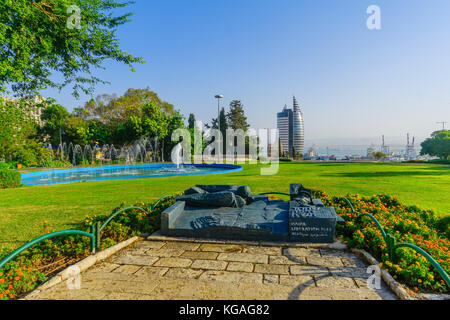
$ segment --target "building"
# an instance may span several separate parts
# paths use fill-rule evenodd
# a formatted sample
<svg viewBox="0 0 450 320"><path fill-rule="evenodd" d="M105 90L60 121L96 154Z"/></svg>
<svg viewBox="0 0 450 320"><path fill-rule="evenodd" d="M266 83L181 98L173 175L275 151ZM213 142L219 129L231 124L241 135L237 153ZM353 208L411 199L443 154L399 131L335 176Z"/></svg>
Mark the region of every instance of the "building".
<svg viewBox="0 0 450 320"><path fill-rule="evenodd" d="M302 155L304 150L304 124L302 112L301 113L300 107L294 95L293 100L293 118L294 116L293 123L293 146L295 154L293 154L293 156L300 155Z"/></svg>
<svg viewBox="0 0 450 320"><path fill-rule="evenodd" d="M304 150L304 125L303 116L298 103L294 95L293 100L293 109L289 109L285 104L283 111L277 114L277 127L279 132L280 142L280 146L282 149L283 154L288 155L292 157L298 155L302 155Z"/></svg>
<svg viewBox="0 0 450 320"><path fill-rule="evenodd" d="M277 128L279 132L280 146L283 154L288 155L290 154L292 149L293 143L293 113L291 109L288 109L286 104L282 112L277 114Z"/></svg>
<svg viewBox="0 0 450 320"><path fill-rule="evenodd" d="M30 99L26 101L25 108L26 108L25 113L29 118L30 119L34 121L41 127L43 126L43 122L41 119L41 117L43 109L40 105L41 103L45 101L45 98L38 96L36 96L32 99ZM9 103L18 103L19 101L20 100L12 98L4 97L0 97L4 102Z"/></svg>

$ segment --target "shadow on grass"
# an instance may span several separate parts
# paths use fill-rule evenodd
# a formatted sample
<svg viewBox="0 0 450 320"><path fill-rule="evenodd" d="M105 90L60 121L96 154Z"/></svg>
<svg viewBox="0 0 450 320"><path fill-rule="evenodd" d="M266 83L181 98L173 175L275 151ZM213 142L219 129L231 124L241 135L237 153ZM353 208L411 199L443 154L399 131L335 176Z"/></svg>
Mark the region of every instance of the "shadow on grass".
<svg viewBox="0 0 450 320"><path fill-rule="evenodd" d="M323 174L320 176L337 177L360 178L392 177L396 177L419 176L439 176L450 175L450 170L447 168L441 168L438 167L434 168L429 168L422 170L395 171L383 171L367 172L363 171L357 172L351 172L329 173Z"/></svg>

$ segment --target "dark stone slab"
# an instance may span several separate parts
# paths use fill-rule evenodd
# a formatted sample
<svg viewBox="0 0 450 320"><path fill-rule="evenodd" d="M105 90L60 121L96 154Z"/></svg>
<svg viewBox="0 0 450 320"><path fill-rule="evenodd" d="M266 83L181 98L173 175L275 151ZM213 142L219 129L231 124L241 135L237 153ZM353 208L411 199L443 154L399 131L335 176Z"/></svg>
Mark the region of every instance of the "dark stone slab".
<svg viewBox="0 0 450 320"><path fill-rule="evenodd" d="M166 235L199 238L262 241L284 241L318 243L330 243L334 241L336 223L346 222L334 212L334 208L324 206L320 199L312 199L312 190L304 188L301 184L292 184L290 188L292 201L270 200L267 195L252 195L249 187L234 185L202 185L186 190L185 195L177 198L177 202L171 207L164 211L161 218L161 233Z"/></svg>
<svg viewBox="0 0 450 320"><path fill-rule="evenodd" d="M186 195L177 197L177 201L185 201L187 206L209 208L232 207L241 207L246 204L245 200L240 197L229 191L221 191L223 192L206 193Z"/></svg>
<svg viewBox="0 0 450 320"><path fill-rule="evenodd" d="M189 189L184 192L184 195L201 194L207 193L208 192L200 188L196 187L193 187Z"/></svg>
<svg viewBox="0 0 450 320"><path fill-rule="evenodd" d="M304 188L302 184L291 184L290 187L290 196L291 200L296 200L303 203L305 205L313 205L312 196L312 191L313 190Z"/></svg>
<svg viewBox="0 0 450 320"><path fill-rule="evenodd" d="M330 243L334 241L336 222L336 214L333 208L329 207L307 206L298 206L296 202L291 202L291 206L289 212L289 237L291 241L306 243Z"/></svg>
<svg viewBox="0 0 450 320"><path fill-rule="evenodd" d="M226 191L230 191L232 190L237 191L240 186L238 185L196 185L196 187L200 188L210 193Z"/></svg>

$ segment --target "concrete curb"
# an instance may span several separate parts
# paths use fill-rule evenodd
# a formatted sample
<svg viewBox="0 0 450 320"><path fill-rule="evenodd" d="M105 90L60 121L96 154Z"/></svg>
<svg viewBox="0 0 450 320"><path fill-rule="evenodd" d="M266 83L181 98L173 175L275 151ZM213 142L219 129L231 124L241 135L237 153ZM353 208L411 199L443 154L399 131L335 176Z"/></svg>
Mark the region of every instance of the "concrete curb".
<svg viewBox="0 0 450 320"><path fill-rule="evenodd" d="M105 250L89 256L82 260L66 268L51 278L51 279L37 287L37 288L20 299L21 300L32 300L35 296L44 291L74 276L73 272L74 268L78 268L79 272L83 272L95 264L104 260L126 247L131 245L139 239L139 237L134 237L119 243Z"/></svg>

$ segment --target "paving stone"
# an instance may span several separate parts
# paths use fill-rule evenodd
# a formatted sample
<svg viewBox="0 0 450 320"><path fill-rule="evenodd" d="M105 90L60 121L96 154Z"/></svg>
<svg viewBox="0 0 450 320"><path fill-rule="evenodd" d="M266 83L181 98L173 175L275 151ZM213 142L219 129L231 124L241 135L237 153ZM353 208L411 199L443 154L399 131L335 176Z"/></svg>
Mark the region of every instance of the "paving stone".
<svg viewBox="0 0 450 320"><path fill-rule="evenodd" d="M352 279L356 282L356 283L359 288L359 290L360 294L364 294L369 300L377 300L380 298L384 300L397 300L398 298L389 288L384 281L381 280L379 289L373 289L368 287L367 282L367 278L362 278L356 277Z"/></svg>
<svg viewBox="0 0 450 320"><path fill-rule="evenodd" d="M298 257L292 258L285 256L280 256L269 256L269 264L291 265L295 265L299 264L304 265L306 264L306 260L305 257Z"/></svg>
<svg viewBox="0 0 450 320"><path fill-rule="evenodd" d="M361 300L361 297L358 291L356 290L336 289L332 289L334 290L331 290L329 294L330 294L333 300Z"/></svg>
<svg viewBox="0 0 450 320"><path fill-rule="evenodd" d="M106 262L101 262L103 263L97 264L91 268L91 270L99 272L110 272L119 267L121 266L118 264Z"/></svg>
<svg viewBox="0 0 450 320"><path fill-rule="evenodd" d="M135 273L135 275L154 275L163 276L169 269L170 268L164 267L151 267L145 266Z"/></svg>
<svg viewBox="0 0 450 320"><path fill-rule="evenodd" d="M178 257L182 254L183 254L185 250L181 249L166 249L162 248L160 249L148 249L150 250L146 251L146 255L150 256L163 257Z"/></svg>
<svg viewBox="0 0 450 320"><path fill-rule="evenodd" d="M285 256L304 257L313 255L318 256L320 256L320 251L317 249L297 248L285 248L287 249L283 249L283 255Z"/></svg>
<svg viewBox="0 0 450 320"><path fill-rule="evenodd" d="M327 288L312 287L308 287L300 292L300 299L304 300L309 299L313 297L318 300L325 300L329 299L334 300L360 300L360 296L357 290L344 289L334 288L333 289Z"/></svg>
<svg viewBox="0 0 450 320"><path fill-rule="evenodd" d="M294 275L280 275L280 280L279 278L280 285L293 286L297 287L298 286L311 286L315 287L315 283L313 278L312 276Z"/></svg>
<svg viewBox="0 0 450 320"><path fill-rule="evenodd" d="M215 260L219 254L220 253L214 252L210 252L204 251L206 252L200 251L186 251L179 257L192 259L195 260Z"/></svg>
<svg viewBox="0 0 450 320"><path fill-rule="evenodd" d="M225 267L226 269L228 263L226 261L210 260L196 260L192 263L191 268L196 269L216 270L225 270Z"/></svg>
<svg viewBox="0 0 450 320"><path fill-rule="evenodd" d="M145 278L138 281L122 281L108 282L104 281L103 284L107 291L119 293L124 293L145 294L151 294L153 290L158 286L158 282L153 279L149 278ZM91 290L94 291L96 290Z"/></svg>
<svg viewBox="0 0 450 320"><path fill-rule="evenodd" d="M263 278L262 274L252 273L235 272L221 271L206 271L200 276L199 280L210 281L228 282L237 283L255 283L261 284Z"/></svg>
<svg viewBox="0 0 450 320"><path fill-rule="evenodd" d="M343 277L329 276L315 276L314 278L316 282L317 287L330 288L342 289L346 288L350 288L352 289L357 288L356 284L352 278Z"/></svg>
<svg viewBox="0 0 450 320"><path fill-rule="evenodd" d="M155 262L160 258L152 256L132 255L125 255L123 256L119 256L112 259L110 261L117 264L135 265L148 266L152 265Z"/></svg>
<svg viewBox="0 0 450 320"><path fill-rule="evenodd" d="M264 274L263 278L263 282L266 284L278 284L279 282L279 275Z"/></svg>
<svg viewBox="0 0 450 320"><path fill-rule="evenodd" d="M79 290L51 290L45 291L36 299L41 300L101 300L106 296L107 292L101 291L95 291L87 289L81 289Z"/></svg>
<svg viewBox="0 0 450 320"><path fill-rule="evenodd" d="M154 265L154 266L165 267L188 267L192 264L192 260L183 258L161 258L161 259L157 261Z"/></svg>
<svg viewBox="0 0 450 320"><path fill-rule="evenodd" d="M330 267L329 269L332 276L351 277L358 277L367 278L371 275L366 272L368 270L365 268L349 268L345 267L335 268Z"/></svg>
<svg viewBox="0 0 450 320"><path fill-rule="evenodd" d="M240 262L261 263L268 263L268 256L266 255L260 254L238 253L220 253L217 259L222 260Z"/></svg>
<svg viewBox="0 0 450 320"><path fill-rule="evenodd" d="M202 244L199 250L202 251L224 252L242 252L242 247L238 245L215 244Z"/></svg>
<svg viewBox="0 0 450 320"><path fill-rule="evenodd" d="M352 258L356 255L350 251L340 250L321 249L319 250L322 257L329 257L348 258Z"/></svg>
<svg viewBox="0 0 450 320"><path fill-rule="evenodd" d="M329 269L325 267L305 266L290 266L290 273L293 275L300 275L321 276L326 276L330 275Z"/></svg>
<svg viewBox="0 0 450 320"><path fill-rule="evenodd" d="M168 250L188 250L193 251L197 250L200 246L201 245L200 243L188 242L182 242L174 241L172 242L168 242L163 248L163 249Z"/></svg>
<svg viewBox="0 0 450 320"><path fill-rule="evenodd" d="M129 274L133 274L134 273L140 269L141 269L141 266L129 265L123 265L118 268L112 271L115 273Z"/></svg>
<svg viewBox="0 0 450 320"><path fill-rule="evenodd" d="M342 267L344 266L340 258L332 257L324 257L314 256L315 255L306 257L307 262L309 265L327 267Z"/></svg>
<svg viewBox="0 0 450 320"><path fill-rule="evenodd" d="M196 270L184 268L171 268L165 275L165 277L172 278L191 279L198 278L199 275L202 274L203 270Z"/></svg>
<svg viewBox="0 0 450 320"><path fill-rule="evenodd" d="M244 247L243 250L244 253L262 254L273 255L281 255L282 251L282 248L280 247L259 246L247 246L249 247Z"/></svg>
<svg viewBox="0 0 450 320"><path fill-rule="evenodd" d="M218 300L271 300L275 299L304 300L315 300L340 299L361 300L398 299L382 280L379 291L367 287L366 280L370 275L365 273L367 265L358 256L346 251L328 249L324 246L297 246L282 250L281 246L272 247L259 245L214 244L193 242L155 241L139 241L134 246L116 253L108 261L99 263L82 273L82 284L80 290L69 290L65 281L33 295L28 299L83 300L107 299L112 300L174 300L197 300L201 299ZM306 262L319 265L305 265ZM121 261L122 265L111 261ZM145 265L155 260L152 265Z"/></svg>
<svg viewBox="0 0 450 320"><path fill-rule="evenodd" d="M146 255L146 252L151 249L150 248L146 248L140 247L142 248L130 248L123 250L119 252L118 256L127 255Z"/></svg>
<svg viewBox="0 0 450 320"><path fill-rule="evenodd" d="M254 270L254 272L258 273L271 274L289 274L289 267L288 265L284 265L264 264L256 264Z"/></svg>
<svg viewBox="0 0 450 320"><path fill-rule="evenodd" d="M354 257L350 258L342 258L341 260L343 264L345 267L360 268L367 268L369 265L361 259L358 257Z"/></svg>
<svg viewBox="0 0 450 320"><path fill-rule="evenodd" d="M249 272L252 272L254 268L254 266L252 263L238 262L229 262L228 266L227 267L227 271Z"/></svg>
<svg viewBox="0 0 450 320"><path fill-rule="evenodd" d="M112 293L108 293L102 300L140 300L140 299L142 295L140 294L125 292L110 292Z"/></svg>
<svg viewBox="0 0 450 320"><path fill-rule="evenodd" d="M163 246L167 243L163 241L159 241L143 240L145 241L140 241L135 243L136 248L143 249L147 249L145 250L152 249L159 249L163 247Z"/></svg>

